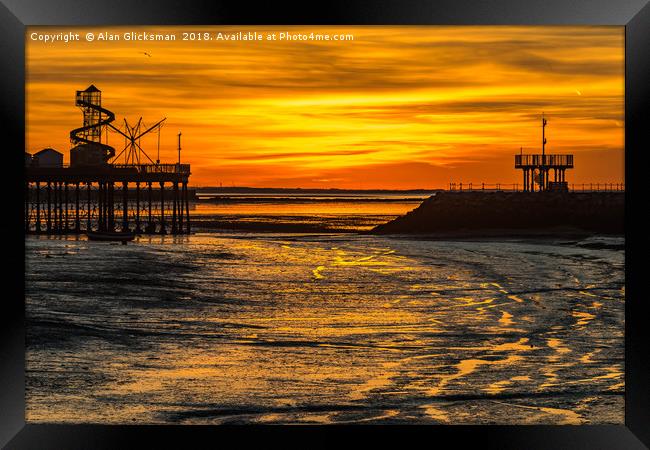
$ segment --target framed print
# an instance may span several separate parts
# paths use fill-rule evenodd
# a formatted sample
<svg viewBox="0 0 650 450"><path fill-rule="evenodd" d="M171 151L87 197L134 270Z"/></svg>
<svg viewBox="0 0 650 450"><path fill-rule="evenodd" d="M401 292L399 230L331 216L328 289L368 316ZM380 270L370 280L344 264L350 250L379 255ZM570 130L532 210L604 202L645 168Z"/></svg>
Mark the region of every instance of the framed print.
<svg viewBox="0 0 650 450"><path fill-rule="evenodd" d="M11 250L4 273L8 296L3 303L2 444L10 448L120 448L144 438L150 445L176 446L234 435L243 442L258 436L284 441L286 431L335 443L339 432L399 443L412 437L453 439L456 445L495 448L643 448L649 444L646 330L643 313L641 232L630 225L643 222L643 150L647 148L648 50L650 9L644 0L615 5L604 2L331 2L315 8L168 1L132 6L122 2L2 2L3 120L9 164L3 232Z"/></svg>

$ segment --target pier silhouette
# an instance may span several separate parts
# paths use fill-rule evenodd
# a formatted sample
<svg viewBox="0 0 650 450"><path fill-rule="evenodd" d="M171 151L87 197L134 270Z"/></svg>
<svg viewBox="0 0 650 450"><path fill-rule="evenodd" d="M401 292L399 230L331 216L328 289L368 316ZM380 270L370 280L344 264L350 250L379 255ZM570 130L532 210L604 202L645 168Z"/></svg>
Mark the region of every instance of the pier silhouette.
<svg viewBox="0 0 650 450"><path fill-rule="evenodd" d="M125 119L125 131L114 126L115 114L101 106L101 91L92 85L83 91L77 91L75 104L83 111L83 126L70 131L71 142L77 145L70 150L70 166L62 165L62 157L57 159L55 150L53 163L43 164L40 158L26 158L25 199L25 233L67 234L72 233L78 234L95 231L104 232L130 232L152 234L186 234L190 232L189 196L188 183L191 172L189 164L180 164L180 133L179 138L179 161L173 164L160 164L159 160L152 161L140 146L141 137L156 129L160 132L160 126L164 119L145 130L141 130L142 118L132 128ZM102 141L102 132L108 133L108 128L124 136L127 143L122 151L116 155L115 149ZM116 162L122 154L125 163Z"/></svg>

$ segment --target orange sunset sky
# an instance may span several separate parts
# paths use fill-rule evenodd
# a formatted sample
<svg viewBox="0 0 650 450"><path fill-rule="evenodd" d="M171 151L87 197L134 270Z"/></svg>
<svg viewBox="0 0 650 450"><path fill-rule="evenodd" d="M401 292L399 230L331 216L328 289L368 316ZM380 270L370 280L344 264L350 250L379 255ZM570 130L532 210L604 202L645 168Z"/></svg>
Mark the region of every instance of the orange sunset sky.
<svg viewBox="0 0 650 450"><path fill-rule="evenodd" d="M541 153L541 113L547 116L547 153L574 153L576 169L566 172L569 183L624 182L624 27L515 27L511 26L349 27L104 27L82 28L28 27L26 37L27 149L31 153L50 146L62 152L68 162L69 130L81 126L82 114L74 105L74 93L94 83L102 92L102 105L116 114L116 125L142 117L147 125L167 116L161 135L161 162L176 162L177 131L183 132L182 161L192 164L192 186L227 186L388 189L443 188L451 182L521 183L521 173L514 170L514 153ZM181 31L248 32L352 33L354 41L262 41L86 42L84 36L88 31L177 33L179 40ZM29 39L32 32L55 33L72 31L80 33L82 41L46 43ZM142 141L143 148L155 160L156 134ZM119 152L124 144L117 134L109 134L109 143Z"/></svg>

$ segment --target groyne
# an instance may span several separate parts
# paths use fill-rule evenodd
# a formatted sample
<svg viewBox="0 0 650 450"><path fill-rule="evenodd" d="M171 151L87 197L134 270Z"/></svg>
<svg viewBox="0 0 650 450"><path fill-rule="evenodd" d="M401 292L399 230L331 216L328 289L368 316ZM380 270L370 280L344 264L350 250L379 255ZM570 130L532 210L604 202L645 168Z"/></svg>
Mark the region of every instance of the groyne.
<svg viewBox="0 0 650 450"><path fill-rule="evenodd" d="M560 233L565 232L580 232L614 234L623 234L624 208L624 192L592 192L586 193L562 192L439 192L423 201L421 205L412 211L387 223L375 227L370 233L377 234L458 234L468 235L523 234L534 232Z"/></svg>

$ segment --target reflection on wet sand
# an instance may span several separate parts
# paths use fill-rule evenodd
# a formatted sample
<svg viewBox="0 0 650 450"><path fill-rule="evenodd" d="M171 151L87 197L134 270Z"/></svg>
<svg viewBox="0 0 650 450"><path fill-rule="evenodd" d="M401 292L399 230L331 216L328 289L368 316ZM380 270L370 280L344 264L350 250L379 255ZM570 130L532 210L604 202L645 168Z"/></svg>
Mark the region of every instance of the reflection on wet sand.
<svg viewBox="0 0 650 450"><path fill-rule="evenodd" d="M445 405L438 405L430 404L428 405L422 405L425 414L436 423L441 423L445 424L450 422L450 418L447 412L446 412L440 407Z"/></svg>
<svg viewBox="0 0 650 450"><path fill-rule="evenodd" d="M450 242L352 235L217 235L200 233L175 242L154 236L125 247L71 239L28 238L27 284L28 328L27 375L27 419L33 422L180 423L555 423L623 423L623 373L624 253L620 250L579 248L546 241Z"/></svg>
<svg viewBox="0 0 650 450"><path fill-rule="evenodd" d="M492 360L470 359L460 361L457 365L457 372L447 376L442 376L441 381L434 387L428 391L429 395L435 396L439 394L449 382L467 375L475 371L479 366L488 365L508 365L522 360L521 356L511 355L503 359L491 361Z"/></svg>
<svg viewBox="0 0 650 450"><path fill-rule="evenodd" d="M585 421L580 415L573 411L558 408L529 406L519 404L494 401L495 402L515 408L521 408L553 415L555 416L559 416L559 420L552 422L559 425L580 425ZM536 424L539 419L536 416L531 422Z"/></svg>
<svg viewBox="0 0 650 450"><path fill-rule="evenodd" d="M503 311L502 314L501 318L499 319L499 323L505 326L511 325L515 322L512 319L513 316L506 311Z"/></svg>

